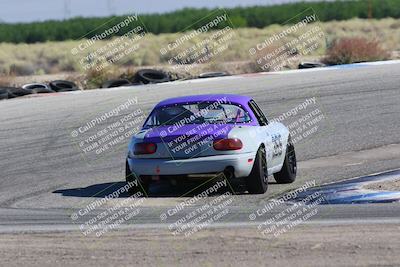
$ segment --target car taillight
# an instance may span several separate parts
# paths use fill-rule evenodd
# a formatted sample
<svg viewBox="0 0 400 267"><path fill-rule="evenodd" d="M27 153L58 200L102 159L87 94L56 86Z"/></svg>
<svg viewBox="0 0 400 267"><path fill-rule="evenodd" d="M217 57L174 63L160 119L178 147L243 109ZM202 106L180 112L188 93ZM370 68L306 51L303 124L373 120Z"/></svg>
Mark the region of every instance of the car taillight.
<svg viewBox="0 0 400 267"><path fill-rule="evenodd" d="M217 150L238 150L242 148L243 146L243 145L240 139L235 138L233 139L226 139L214 140L213 145L214 149Z"/></svg>
<svg viewBox="0 0 400 267"><path fill-rule="evenodd" d="M157 149L157 145L154 143L136 143L134 147L134 153L135 155L146 154L151 154L155 153Z"/></svg>

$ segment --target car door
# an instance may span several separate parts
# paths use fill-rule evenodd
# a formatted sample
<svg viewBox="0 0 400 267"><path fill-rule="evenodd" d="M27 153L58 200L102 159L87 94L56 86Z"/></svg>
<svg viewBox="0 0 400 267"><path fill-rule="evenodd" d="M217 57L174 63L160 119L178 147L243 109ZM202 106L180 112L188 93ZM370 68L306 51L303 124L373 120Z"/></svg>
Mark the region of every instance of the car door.
<svg viewBox="0 0 400 267"><path fill-rule="evenodd" d="M254 100L250 100L248 104L250 108L253 112L260 126L260 130L258 136L262 139L266 146L266 153L267 165L269 174L273 174L271 172L272 168L276 165L275 154L275 145L276 145L273 141L273 132L269 124L267 119L263 113Z"/></svg>

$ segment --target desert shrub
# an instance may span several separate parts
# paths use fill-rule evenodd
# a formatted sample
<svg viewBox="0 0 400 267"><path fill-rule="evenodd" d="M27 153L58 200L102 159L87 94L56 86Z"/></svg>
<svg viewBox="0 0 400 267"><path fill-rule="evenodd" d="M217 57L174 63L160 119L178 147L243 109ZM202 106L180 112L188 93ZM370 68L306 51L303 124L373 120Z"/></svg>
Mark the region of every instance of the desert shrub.
<svg viewBox="0 0 400 267"><path fill-rule="evenodd" d="M369 40L365 38L359 37L349 37L345 38L334 40L327 50L326 57L323 59L324 63L333 65L336 64L347 64L351 63L371 61L382 60L387 59L389 56L388 52L381 47L378 41L374 40Z"/></svg>
<svg viewBox="0 0 400 267"><path fill-rule="evenodd" d="M115 78L116 78L116 70L113 68L106 68L97 70L96 68L90 68L90 69L86 71L84 76L83 78L85 81L84 87L89 89L93 88L97 88L101 87L102 84L108 80Z"/></svg>
<svg viewBox="0 0 400 267"><path fill-rule="evenodd" d="M79 68L79 64L72 58L63 57L62 59L61 57L59 64L58 64L61 71L71 72L73 71L77 71Z"/></svg>
<svg viewBox="0 0 400 267"><path fill-rule="evenodd" d="M32 64L28 63L20 62L15 62L17 63L11 64L9 71L11 74L16 75L23 75L21 76L28 75L33 75L35 72L35 68Z"/></svg>

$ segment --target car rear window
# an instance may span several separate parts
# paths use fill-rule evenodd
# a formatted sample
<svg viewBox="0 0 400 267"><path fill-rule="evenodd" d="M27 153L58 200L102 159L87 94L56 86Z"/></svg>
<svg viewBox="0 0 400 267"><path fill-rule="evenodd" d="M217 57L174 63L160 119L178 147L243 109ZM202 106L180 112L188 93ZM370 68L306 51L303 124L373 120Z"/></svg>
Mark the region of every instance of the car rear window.
<svg viewBox="0 0 400 267"><path fill-rule="evenodd" d="M247 111L238 105L229 103L205 102L200 102L198 103L178 104L170 106L160 107L154 109L145 123L144 127L151 127L164 125L185 124L200 124L204 123L217 124L228 124L247 123L251 121L251 119Z"/></svg>

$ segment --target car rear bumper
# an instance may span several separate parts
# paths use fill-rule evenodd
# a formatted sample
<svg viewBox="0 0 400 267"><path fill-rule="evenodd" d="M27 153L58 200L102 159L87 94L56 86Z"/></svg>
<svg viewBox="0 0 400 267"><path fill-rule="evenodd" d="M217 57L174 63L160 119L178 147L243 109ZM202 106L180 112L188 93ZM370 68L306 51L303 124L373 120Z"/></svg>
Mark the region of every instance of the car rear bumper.
<svg viewBox="0 0 400 267"><path fill-rule="evenodd" d="M183 159L155 159L133 158L128 158L128 163L132 172L138 175L177 175L194 174L215 173L222 172L229 167L233 168L235 177L245 177L250 174L254 161L255 153L244 153L240 154L221 155Z"/></svg>

